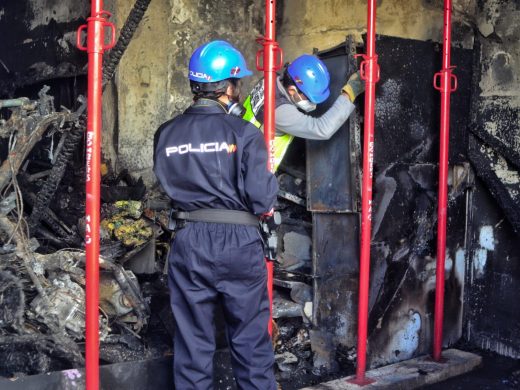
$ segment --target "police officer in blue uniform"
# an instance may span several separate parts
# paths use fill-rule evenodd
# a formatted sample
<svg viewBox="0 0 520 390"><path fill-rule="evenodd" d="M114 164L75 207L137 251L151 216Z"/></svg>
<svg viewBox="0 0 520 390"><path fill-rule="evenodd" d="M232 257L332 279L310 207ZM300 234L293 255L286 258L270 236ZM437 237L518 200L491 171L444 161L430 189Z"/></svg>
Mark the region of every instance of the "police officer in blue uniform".
<svg viewBox="0 0 520 390"><path fill-rule="evenodd" d="M273 370L274 358L271 342L268 332L269 308L263 247L258 228L259 217L272 209L278 189L275 176L267 170L267 153L262 135L255 126L241 119L238 102L240 79L251 74L241 53L226 41L213 41L197 48L192 55L189 65L189 80L195 101L184 113L165 123L158 129L154 141L154 171L161 185L171 199L174 210L172 216L177 225L169 257L169 283L172 309L176 323L174 342L174 374L175 388L179 390L204 390L213 388L213 356L215 348L214 311L218 302L223 307L232 359L233 372L239 389L275 390L276 386Z"/></svg>

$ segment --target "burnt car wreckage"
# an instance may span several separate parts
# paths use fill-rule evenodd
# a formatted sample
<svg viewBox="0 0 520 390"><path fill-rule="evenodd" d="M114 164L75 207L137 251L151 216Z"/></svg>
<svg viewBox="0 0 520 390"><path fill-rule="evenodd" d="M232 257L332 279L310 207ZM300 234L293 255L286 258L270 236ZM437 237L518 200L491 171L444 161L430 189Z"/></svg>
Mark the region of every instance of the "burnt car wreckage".
<svg viewBox="0 0 520 390"><path fill-rule="evenodd" d="M72 156L76 152L83 137L83 104L75 113L67 110L54 111L52 99L43 88L39 100L15 99L0 102L4 106L10 106L11 116L0 124L1 137L8 142L7 156L0 168L2 198L1 227L2 241L0 273L3 281L1 293L2 311L1 329L2 375L9 376L22 372L37 373L83 363L79 342L84 338L84 254L82 250L81 224L70 213L75 211L79 217L82 211L81 202L76 208L66 207L71 202L78 202L82 193L74 193L75 189L62 181ZM134 274L113 260L128 253L109 244L104 248L109 254L101 259L100 267L102 275L100 313L101 334L107 345L114 342L116 333L123 341L126 334L136 335L148 324L149 304L144 298ZM136 246L135 241L128 241L127 232L119 245ZM38 149L48 158L42 160L36 157ZM139 230L126 221L126 226L134 230ZM106 211L113 217L116 212ZM107 352L107 361L111 360ZM153 236L151 229L148 236Z"/></svg>

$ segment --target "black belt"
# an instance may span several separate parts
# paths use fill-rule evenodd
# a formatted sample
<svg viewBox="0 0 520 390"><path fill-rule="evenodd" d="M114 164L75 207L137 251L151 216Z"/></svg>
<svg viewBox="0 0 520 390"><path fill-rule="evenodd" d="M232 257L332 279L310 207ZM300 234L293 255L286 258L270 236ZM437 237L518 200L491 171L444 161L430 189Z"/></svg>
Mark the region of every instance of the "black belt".
<svg viewBox="0 0 520 390"><path fill-rule="evenodd" d="M248 212L236 210L218 209L198 209L200 210L188 211L176 211L172 210L171 217L172 219L184 221L203 222L218 223L239 224L255 226L259 227L259 218Z"/></svg>

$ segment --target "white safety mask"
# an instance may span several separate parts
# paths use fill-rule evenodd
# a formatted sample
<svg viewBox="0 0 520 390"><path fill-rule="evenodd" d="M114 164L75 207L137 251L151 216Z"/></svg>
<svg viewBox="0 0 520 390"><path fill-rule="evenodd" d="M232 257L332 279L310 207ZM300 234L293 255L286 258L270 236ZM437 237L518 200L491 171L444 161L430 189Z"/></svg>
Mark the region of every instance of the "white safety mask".
<svg viewBox="0 0 520 390"><path fill-rule="evenodd" d="M306 99L303 99L297 91L292 97L291 95L291 99L295 104L298 108L307 113L310 112L314 111L316 109L317 105ZM298 95L299 100L296 100L294 96Z"/></svg>
<svg viewBox="0 0 520 390"><path fill-rule="evenodd" d="M310 112L314 111L317 107L318 106L314 103L313 103L308 100L302 100L296 103L297 107L307 113Z"/></svg>

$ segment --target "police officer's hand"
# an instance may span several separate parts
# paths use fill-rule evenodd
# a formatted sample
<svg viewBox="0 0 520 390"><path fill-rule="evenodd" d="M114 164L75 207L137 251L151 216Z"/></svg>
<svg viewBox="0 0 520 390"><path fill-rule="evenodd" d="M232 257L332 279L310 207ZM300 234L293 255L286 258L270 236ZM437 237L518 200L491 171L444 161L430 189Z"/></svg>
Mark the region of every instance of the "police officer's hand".
<svg viewBox="0 0 520 390"><path fill-rule="evenodd" d="M349 79L342 89L342 93L346 94L349 98L353 103L357 96L365 91L365 82L361 79L359 70L351 75Z"/></svg>

